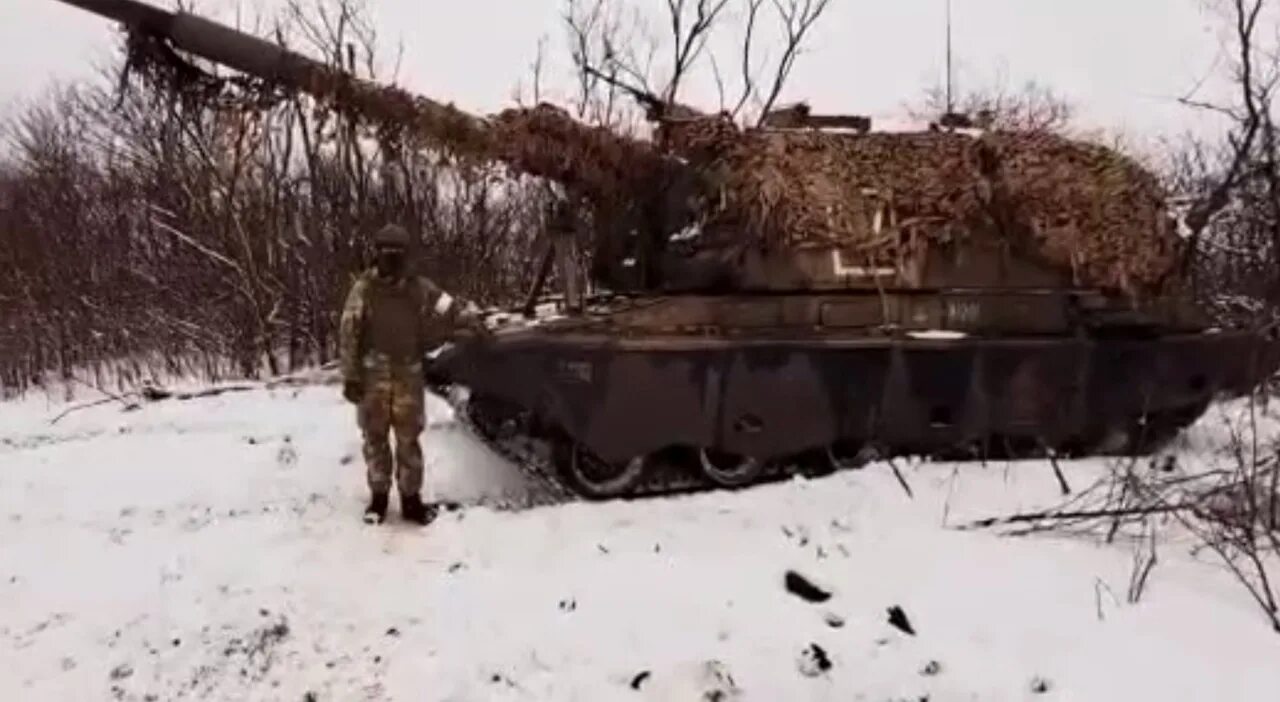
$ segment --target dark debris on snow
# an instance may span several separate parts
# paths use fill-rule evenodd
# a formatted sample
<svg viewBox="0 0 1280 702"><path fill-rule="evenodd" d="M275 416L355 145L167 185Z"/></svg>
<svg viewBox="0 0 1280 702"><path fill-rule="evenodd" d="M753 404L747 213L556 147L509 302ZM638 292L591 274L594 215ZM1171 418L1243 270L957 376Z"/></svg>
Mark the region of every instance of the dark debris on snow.
<svg viewBox="0 0 1280 702"><path fill-rule="evenodd" d="M895 605L888 609L888 621L891 625L909 635L915 636L916 632L909 620L904 610L900 607Z"/></svg>
<svg viewBox="0 0 1280 702"><path fill-rule="evenodd" d="M831 599L831 593L818 586L802 575L794 571L787 571L785 578L785 586L788 591L810 603L821 603Z"/></svg>

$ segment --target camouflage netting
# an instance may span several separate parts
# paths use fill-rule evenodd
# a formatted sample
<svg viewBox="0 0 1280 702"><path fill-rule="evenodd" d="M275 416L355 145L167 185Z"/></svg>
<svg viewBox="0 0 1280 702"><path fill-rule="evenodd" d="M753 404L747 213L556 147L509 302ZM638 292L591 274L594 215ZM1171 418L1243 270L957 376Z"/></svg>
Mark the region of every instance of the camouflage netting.
<svg viewBox="0 0 1280 702"><path fill-rule="evenodd" d="M237 109L246 105L263 107L288 98L288 84L314 97L322 108L356 119L385 145L440 151L464 161L502 162L518 173L547 178L598 204L614 203L660 185L662 178L670 175L674 164L652 144L578 122L563 110L545 103L532 108L509 109L486 119L393 86L383 86L357 79L323 65L307 62L295 65L291 83L281 84L254 78L218 78L177 56L164 42L148 35L135 33L129 36L129 54L126 71L134 71L163 94L179 96L192 106Z"/></svg>
<svg viewBox="0 0 1280 702"><path fill-rule="evenodd" d="M602 128L593 128L578 122L561 109L545 104L530 108L508 109L489 119L482 119L426 98L412 96L401 89L342 81L339 90L311 92L349 113L355 113L377 127L382 136L403 139L415 145L441 149L464 157L505 162L520 173L548 178L593 197L617 194L642 174L650 174L662 168L663 159L651 145L626 138Z"/></svg>
<svg viewBox="0 0 1280 702"><path fill-rule="evenodd" d="M1054 265L1071 269L1079 282L1137 293L1152 291L1167 283L1178 259L1178 240L1165 219L1162 191L1156 177L1112 150L1044 134L989 133L980 137L944 132L906 133L741 132L721 119L705 119L672 126L663 133L669 147L712 170L720 206L710 223L743 227L750 236L773 249L833 243L860 248L872 258L889 258L900 237L877 235L867 227L866 187L891 200L897 217L936 239L969 236L977 226L991 228Z"/></svg>
<svg viewBox="0 0 1280 702"><path fill-rule="evenodd" d="M548 178L602 206L650 192L667 181L676 165L648 142L626 138L604 128L586 126L556 107L541 105L535 108L506 110L491 120L495 156L519 171Z"/></svg>
<svg viewBox="0 0 1280 702"><path fill-rule="evenodd" d="M504 162L518 173L547 178L598 204L615 201L646 187L669 172L672 164L650 143L627 138L604 128L588 126L572 118L567 112L551 105L509 109L485 120L423 97L413 96L399 88L375 86L329 73L330 85L308 91L348 114L356 114L375 127L384 139L403 140L413 145L444 150L464 158Z"/></svg>

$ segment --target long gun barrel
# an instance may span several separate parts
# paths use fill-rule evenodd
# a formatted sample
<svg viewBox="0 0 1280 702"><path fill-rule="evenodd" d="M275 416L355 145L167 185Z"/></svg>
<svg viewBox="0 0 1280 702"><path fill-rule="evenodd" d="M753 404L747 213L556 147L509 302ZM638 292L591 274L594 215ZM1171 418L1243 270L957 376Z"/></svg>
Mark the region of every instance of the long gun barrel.
<svg viewBox="0 0 1280 702"><path fill-rule="evenodd" d="M450 140L454 144L483 142L484 122L453 107L418 96L392 100L387 88L357 78L345 72L278 45L205 18L185 12L169 12L135 0L59 0L65 3L121 23L132 31L164 39L179 49L252 76L316 95L327 96L340 92L367 117L382 121L412 119L420 124L436 127L423 136ZM404 108L411 101L411 114Z"/></svg>

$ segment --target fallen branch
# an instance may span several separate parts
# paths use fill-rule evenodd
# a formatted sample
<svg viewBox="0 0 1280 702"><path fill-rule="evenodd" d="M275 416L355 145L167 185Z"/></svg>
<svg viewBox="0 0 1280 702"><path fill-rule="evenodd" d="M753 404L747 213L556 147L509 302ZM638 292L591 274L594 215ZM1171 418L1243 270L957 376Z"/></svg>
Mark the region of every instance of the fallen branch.
<svg viewBox="0 0 1280 702"><path fill-rule="evenodd" d="M244 385L238 386L229 386L218 388L213 388L194 392L176 393L171 396L174 399L181 401L219 396L225 394L232 393L247 392L260 389L254 386Z"/></svg>
<svg viewBox="0 0 1280 702"><path fill-rule="evenodd" d="M112 402L119 402L124 406L126 410L137 405L125 399L126 396L117 395L101 388L75 378L70 379L91 388L104 395L104 398L96 401L72 406L66 409L50 420L49 425L54 425L70 414L80 410L87 409Z"/></svg>
<svg viewBox="0 0 1280 702"><path fill-rule="evenodd" d="M75 405L68 408L51 419L49 423L51 426L56 424L61 420L70 414L82 410L87 409L116 401L122 401L121 398L114 397L108 397L92 402ZM130 406L129 403L125 403L126 408Z"/></svg>
<svg viewBox="0 0 1280 702"><path fill-rule="evenodd" d="M1039 512L1017 514L1005 517L996 517L979 520L956 528L962 530L983 529L1008 524L1047 521L1068 521L1112 518L1130 516L1144 516L1180 512L1196 512L1196 505L1180 503L1165 505L1148 505L1129 508L1071 511L1061 511L1047 510Z"/></svg>

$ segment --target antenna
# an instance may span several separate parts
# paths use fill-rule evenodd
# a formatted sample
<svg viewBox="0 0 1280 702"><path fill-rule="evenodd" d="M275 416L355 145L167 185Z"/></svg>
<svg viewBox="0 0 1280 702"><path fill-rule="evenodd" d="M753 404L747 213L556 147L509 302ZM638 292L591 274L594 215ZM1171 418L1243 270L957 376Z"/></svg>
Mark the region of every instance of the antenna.
<svg viewBox="0 0 1280 702"><path fill-rule="evenodd" d="M946 111L949 115L954 111L953 92L952 45L952 0L946 0Z"/></svg>

